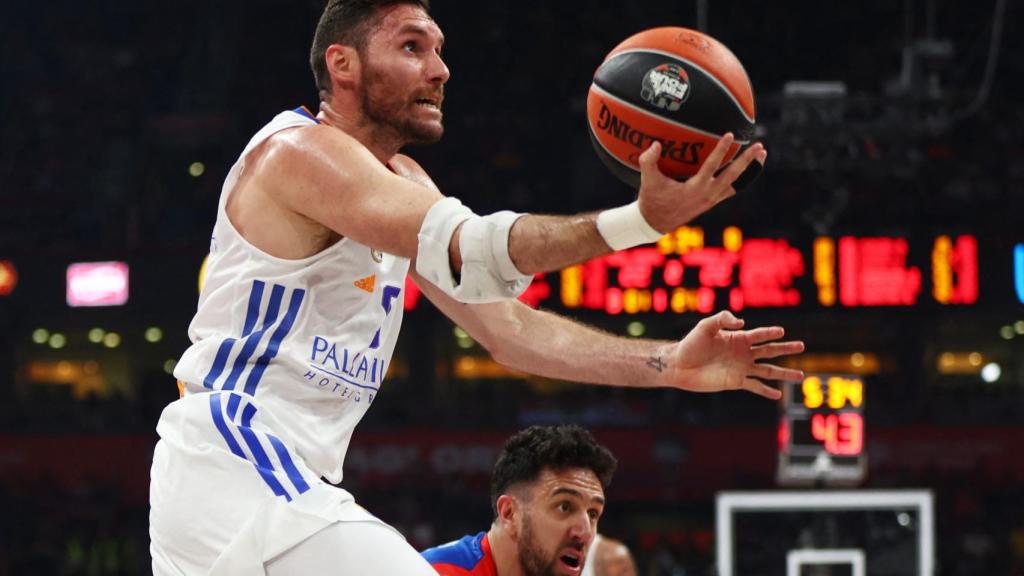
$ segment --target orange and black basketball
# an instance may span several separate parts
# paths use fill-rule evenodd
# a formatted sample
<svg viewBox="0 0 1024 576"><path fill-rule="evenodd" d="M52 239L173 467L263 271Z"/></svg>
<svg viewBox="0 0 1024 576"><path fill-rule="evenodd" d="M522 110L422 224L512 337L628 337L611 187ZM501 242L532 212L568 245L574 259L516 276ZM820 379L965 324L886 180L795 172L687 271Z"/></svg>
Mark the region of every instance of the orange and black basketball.
<svg viewBox="0 0 1024 576"><path fill-rule="evenodd" d="M755 107L752 87L743 66L732 52L717 40L700 32L680 27L662 27L643 31L626 39L611 51L596 72L588 95L587 112L592 143L602 161L616 176L633 187L638 187L640 180L638 157L655 139L663 143L659 169L673 178L684 179L695 174L721 137L728 132L734 133L735 141L727 156L726 163L752 141L755 125ZM741 188L757 175L753 172L736 181L736 187ZM750 166L760 168L756 162Z"/></svg>

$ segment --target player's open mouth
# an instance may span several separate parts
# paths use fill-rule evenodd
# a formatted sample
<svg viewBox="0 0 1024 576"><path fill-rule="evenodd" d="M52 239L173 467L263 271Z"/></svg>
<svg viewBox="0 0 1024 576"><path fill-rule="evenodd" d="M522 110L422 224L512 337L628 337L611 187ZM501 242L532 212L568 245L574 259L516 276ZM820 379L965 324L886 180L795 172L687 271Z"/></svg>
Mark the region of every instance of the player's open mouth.
<svg viewBox="0 0 1024 576"><path fill-rule="evenodd" d="M579 570L581 566L581 562L582 558L580 553L576 552L568 552L563 554L559 557L562 563L573 572L575 572Z"/></svg>
<svg viewBox="0 0 1024 576"><path fill-rule="evenodd" d="M425 98L415 99L415 104L422 106L435 110L440 110L439 100L435 99Z"/></svg>

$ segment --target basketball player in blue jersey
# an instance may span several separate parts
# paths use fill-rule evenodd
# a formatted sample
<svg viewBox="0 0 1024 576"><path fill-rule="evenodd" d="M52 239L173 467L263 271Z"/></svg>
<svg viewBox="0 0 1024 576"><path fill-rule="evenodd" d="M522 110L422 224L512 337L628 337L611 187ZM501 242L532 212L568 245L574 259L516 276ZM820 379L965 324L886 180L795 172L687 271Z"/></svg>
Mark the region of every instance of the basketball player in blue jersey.
<svg viewBox="0 0 1024 576"><path fill-rule="evenodd" d="M641 156L642 180L638 202L599 213L557 217L503 212L481 216L442 194L418 164L398 151L408 143L431 143L441 138L444 86L450 74L441 57L444 37L421 0L329 0L316 29L310 59L323 102L316 116L303 109L282 112L253 136L227 175L221 194L204 285L189 333L192 342L174 370L184 394L161 414L151 473L150 535L154 574L433 574L432 569L398 533L355 504L352 495L325 482L338 483L353 429L380 392L402 319L402 291L408 274L430 300L506 365L548 377L607 385L674 388L707 392L742 389L776 400L780 394L761 380L801 378L801 373L758 361L801 352L801 342L782 342L779 326L743 330L743 322L726 312L705 319L679 342L621 339L522 304L515 299L538 271L551 271L613 251L648 242L686 223L734 193L732 184L751 162L763 163L767 155L760 143L751 146L716 175L733 137L726 135L696 177L679 183L658 172L656 143Z"/></svg>
<svg viewBox="0 0 1024 576"><path fill-rule="evenodd" d="M576 425L533 426L517 433L507 441L495 465L491 481L491 502L494 518L490 530L423 551L423 555L442 576L581 576L585 570L605 505L604 491L611 482L617 463L611 452L596 442L589 432Z"/></svg>

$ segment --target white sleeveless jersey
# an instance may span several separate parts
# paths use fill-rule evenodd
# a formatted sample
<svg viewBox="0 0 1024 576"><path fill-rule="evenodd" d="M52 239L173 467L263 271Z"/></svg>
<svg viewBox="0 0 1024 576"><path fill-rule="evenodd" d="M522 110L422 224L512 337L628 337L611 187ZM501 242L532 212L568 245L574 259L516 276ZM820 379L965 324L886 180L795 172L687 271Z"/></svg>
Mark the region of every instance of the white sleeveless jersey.
<svg viewBox="0 0 1024 576"><path fill-rule="evenodd" d="M185 384L186 418L163 418L158 428L164 439L193 418L212 420L222 437L209 440L224 443L243 458L246 442L259 469L261 451L270 469L275 452L283 470L273 471L291 476L290 454L296 454L313 472L336 484L342 480L342 466L353 429L374 401L383 383L398 335L403 311L403 290L410 260L385 254L347 238L313 256L299 260L285 260L268 255L247 242L228 219L224 206L245 166L247 154L277 131L316 124L316 120L303 108L279 114L252 138L226 178L221 194L204 285L189 333L192 343L178 363L173 374ZM259 445L247 427L258 411L260 426L269 429L269 444ZM197 394L210 400L198 401Z"/></svg>

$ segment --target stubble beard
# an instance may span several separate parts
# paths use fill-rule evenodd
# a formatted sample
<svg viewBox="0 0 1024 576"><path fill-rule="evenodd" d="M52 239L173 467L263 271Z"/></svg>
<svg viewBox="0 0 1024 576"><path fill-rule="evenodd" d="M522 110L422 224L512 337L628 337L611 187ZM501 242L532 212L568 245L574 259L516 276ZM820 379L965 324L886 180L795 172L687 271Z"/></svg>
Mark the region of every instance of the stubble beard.
<svg viewBox="0 0 1024 576"><path fill-rule="evenodd" d="M544 553L533 529L532 518L526 514L518 546L518 560L522 571L525 576L556 576L555 567L559 558L555 557L545 563Z"/></svg>
<svg viewBox="0 0 1024 576"><path fill-rule="evenodd" d="M361 88L361 101L362 109L367 121L385 130L389 137L399 140L403 144L432 144L438 142L443 134L443 127L432 123L418 122L410 117L410 107L415 106L405 99L398 97L388 88L386 72L375 66L367 59L365 63L364 78Z"/></svg>

